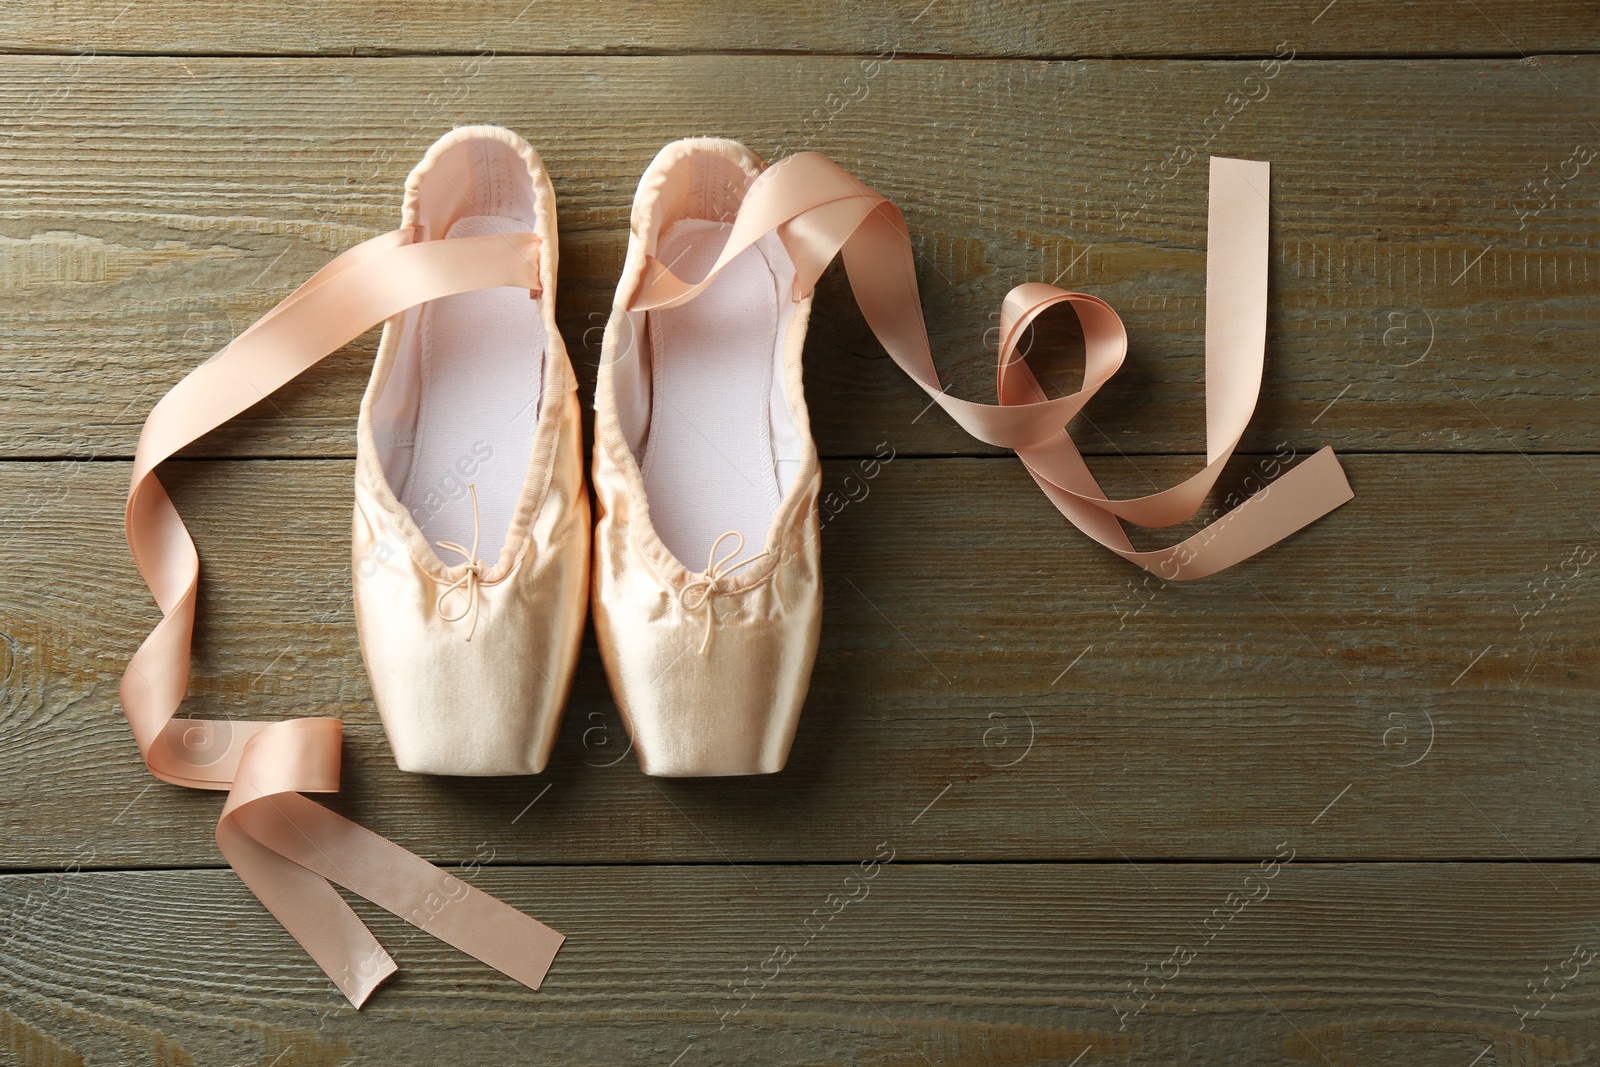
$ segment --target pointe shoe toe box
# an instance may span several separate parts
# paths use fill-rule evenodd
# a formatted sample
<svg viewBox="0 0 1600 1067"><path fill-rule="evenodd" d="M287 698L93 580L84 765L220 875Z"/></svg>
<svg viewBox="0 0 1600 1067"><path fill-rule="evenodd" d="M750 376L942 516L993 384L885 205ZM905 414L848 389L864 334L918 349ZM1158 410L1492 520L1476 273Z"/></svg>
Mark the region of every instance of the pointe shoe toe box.
<svg viewBox="0 0 1600 1067"><path fill-rule="evenodd" d="M783 769L797 727L817 649L821 614L820 564L814 514L803 508L775 561L734 580L702 601L693 587L700 576L687 573L656 544L656 554L637 545L608 516L596 533L605 543L597 553L593 618L613 695L628 726L643 771L653 776L676 777L769 774Z"/></svg>

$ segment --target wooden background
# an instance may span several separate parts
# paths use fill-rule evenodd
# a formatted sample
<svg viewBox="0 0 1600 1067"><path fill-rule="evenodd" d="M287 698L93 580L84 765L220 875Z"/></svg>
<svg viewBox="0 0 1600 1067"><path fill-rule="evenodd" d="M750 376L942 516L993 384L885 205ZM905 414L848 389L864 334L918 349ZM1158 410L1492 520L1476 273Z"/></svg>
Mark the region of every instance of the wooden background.
<svg viewBox="0 0 1600 1067"><path fill-rule="evenodd" d="M0 1058L29 1065L593 1064L717 1065L1576 1064L1600 1061L1600 708L1600 495L1596 326L1600 316L1600 14L1591 0L1273 0L1038 4L1023 0L669 4L16 0L0 12ZM826 620L812 694L788 770L761 780L657 781L639 775L589 643L550 772L533 779L449 780L400 775L387 753L354 643L347 552L354 419L373 334L164 470L206 562L191 708L246 718L335 713L347 721L346 785L333 805L570 935L544 989L534 994L360 903L403 969L358 1015L224 866L210 836L219 799L154 782L143 769L117 705L117 677L157 614L120 540L121 501L141 420L162 392L336 252L395 223L403 175L443 130L484 120L523 132L550 164L561 205L563 325L588 382L622 254L633 183L660 144L691 133L734 136L770 157L822 150L903 205L918 243L919 277L942 364L965 396L991 389L986 336L1006 288L1036 278L1104 295L1129 321L1131 364L1073 430L1113 493L1169 484L1200 462L1205 191L1207 153L1273 161L1271 344L1264 395L1228 489L1278 456L1339 448L1357 499L1263 557L1202 583L1165 587L1087 542L1052 511L1016 462L967 440L878 352L837 276L825 277L807 350L808 392L830 489L856 496L825 531ZM1047 378L1072 381L1066 341L1038 354ZM864 895L846 877L891 853ZM887 447L896 458L863 482L861 460Z"/></svg>

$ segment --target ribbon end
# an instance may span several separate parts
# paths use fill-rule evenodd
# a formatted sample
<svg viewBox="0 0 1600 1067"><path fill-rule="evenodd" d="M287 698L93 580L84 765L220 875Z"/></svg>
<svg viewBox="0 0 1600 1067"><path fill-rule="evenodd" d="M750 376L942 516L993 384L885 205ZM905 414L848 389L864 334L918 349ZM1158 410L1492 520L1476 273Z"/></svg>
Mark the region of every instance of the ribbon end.
<svg viewBox="0 0 1600 1067"><path fill-rule="evenodd" d="M499 968L510 977L532 990L539 990L559 951L567 939L565 935L545 926L538 933L534 943L529 949L529 955L518 968Z"/></svg>
<svg viewBox="0 0 1600 1067"><path fill-rule="evenodd" d="M1324 472L1323 476L1327 482L1329 498L1335 502L1330 506L1330 510L1354 499L1354 492L1348 481L1347 475L1332 446L1325 445L1301 465L1315 464L1318 469Z"/></svg>
<svg viewBox="0 0 1600 1067"><path fill-rule="evenodd" d="M353 988L341 990L354 1008L360 1010L373 992L398 970L398 965L385 951L380 962L373 973L369 975L364 974L358 979Z"/></svg>

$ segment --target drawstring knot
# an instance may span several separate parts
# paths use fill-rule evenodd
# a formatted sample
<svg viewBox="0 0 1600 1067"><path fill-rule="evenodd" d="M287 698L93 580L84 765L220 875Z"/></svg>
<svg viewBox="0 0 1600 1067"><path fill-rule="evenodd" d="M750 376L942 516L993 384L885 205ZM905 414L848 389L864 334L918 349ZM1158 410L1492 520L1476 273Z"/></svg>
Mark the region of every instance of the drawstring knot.
<svg viewBox="0 0 1600 1067"><path fill-rule="evenodd" d="M465 571L453 582L441 589L436 599L435 609L439 617L447 622L454 623L471 616L467 641L472 639L478 622L481 591L484 567L478 556L480 534L478 502L474 485L469 484L473 518L473 541L470 549L452 541L435 541L437 548L459 554L466 563ZM458 613L451 614L447 611L446 602L450 596L459 590L464 592L467 602Z"/></svg>
<svg viewBox="0 0 1600 1067"><path fill-rule="evenodd" d="M729 530L720 535L712 544L705 573L684 586L680 592L680 603L685 610L691 612L705 609L705 626L699 654L703 656L708 652L716 619L713 597L725 592L720 583L744 568L770 554L767 549L730 566L731 562L743 551L745 540L739 530ZM719 559L718 549L729 536L737 538L737 545Z"/></svg>

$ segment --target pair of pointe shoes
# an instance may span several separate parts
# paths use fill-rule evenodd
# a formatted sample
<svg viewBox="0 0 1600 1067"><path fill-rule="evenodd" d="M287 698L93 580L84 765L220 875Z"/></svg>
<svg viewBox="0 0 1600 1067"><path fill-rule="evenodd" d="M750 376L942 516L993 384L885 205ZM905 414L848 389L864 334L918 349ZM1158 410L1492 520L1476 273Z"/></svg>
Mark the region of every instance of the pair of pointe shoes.
<svg viewBox="0 0 1600 1067"><path fill-rule="evenodd" d="M392 750L402 770L451 775L528 775L544 770L557 733L590 602L605 670L644 772L667 777L778 772L787 758L815 658L821 606L817 505L820 475L802 391L801 352L811 300L778 236L769 232L718 270L702 291L677 306L641 311L641 293L658 263L690 286L707 277L727 242L744 193L764 168L754 153L732 141L694 138L664 147L645 173L634 202L627 259L604 340L595 404L592 481L599 510L592 543L575 376L555 320L558 241L554 192L540 158L523 139L499 127L456 128L432 146L406 182L401 220L413 244L501 234L537 255L538 290L502 285L433 298L387 321L360 412L354 520L354 600L362 651Z"/></svg>
<svg viewBox="0 0 1600 1067"><path fill-rule="evenodd" d="M1206 465L1180 483L1139 498L1111 499L1093 477L1065 428L1123 363L1128 338L1105 300L1033 282L1013 287L1000 307L995 405L953 397L939 381L921 314L909 230L895 205L816 153L799 153L769 168L734 141L696 139L668 145L645 172L634 206L627 259L605 339L596 395L592 483L600 512L592 543L575 380L554 316L558 250L553 191L539 158L523 140L497 127L456 129L433 146L407 182L401 227L346 250L160 399L141 430L124 518L129 548L163 615L123 672L122 705L149 770L174 785L229 791L216 840L240 876L358 1006L395 966L334 888L336 882L536 989L561 942L560 935L301 795L338 790L342 724L324 716L270 722L183 717L200 573L199 551L156 474L161 463L379 323L386 325L359 422L354 539L355 603L363 653L396 759L407 771L478 775L539 773L548 762L591 599L605 669L646 773L675 776L768 773L783 767L807 688L819 627L818 465L802 391L801 352L815 281L838 254L863 317L892 360L959 425L983 443L1014 450L1054 506L1088 538L1167 581L1204 577L1249 557L1352 498L1339 461L1324 448L1203 529L1164 549L1136 549L1121 524L1172 527L1196 515L1243 435L1260 389L1266 337L1268 164L1212 159L1207 254ZM1084 387L1050 397L1024 360L1031 324L1050 308L1067 306L1076 314L1084 341Z"/></svg>
<svg viewBox="0 0 1600 1067"><path fill-rule="evenodd" d="M540 159L521 137L492 126L451 131L431 148L407 181L400 228L346 251L167 397L143 435L136 484L157 461L378 322L387 322L359 423L354 545L356 610L361 644L380 712L400 767L424 773L491 775L539 773L549 759L590 602L604 666L644 771L662 777L775 773L785 763L814 663L820 617L817 459L801 385L801 353L816 279L839 254L863 317L895 364L978 441L1015 451L1055 508L1093 541L1167 581L1203 578L1249 557L1352 499L1339 460L1325 447L1201 530L1163 549L1136 549L1121 524L1168 528L1195 517L1242 438L1260 392L1265 350L1268 267L1268 164L1212 158L1207 245L1206 465L1179 483L1140 498L1109 498L1064 429L1124 363L1128 335L1105 300L1033 282L1013 287L1001 305L995 405L955 398L939 381L923 320L906 220L893 204L820 155L802 152L769 168L735 141L693 138L664 147L644 174L632 210L629 251L604 339L596 393L592 481L599 512L591 544L575 378L554 318L558 247L553 191ZM1025 365L1025 341L1037 318L1054 307L1071 307L1084 333L1084 387L1052 398ZM130 502L131 536L168 520L155 492Z"/></svg>

